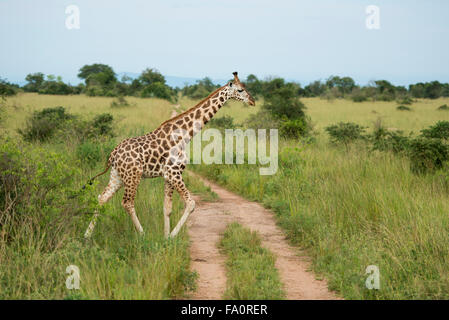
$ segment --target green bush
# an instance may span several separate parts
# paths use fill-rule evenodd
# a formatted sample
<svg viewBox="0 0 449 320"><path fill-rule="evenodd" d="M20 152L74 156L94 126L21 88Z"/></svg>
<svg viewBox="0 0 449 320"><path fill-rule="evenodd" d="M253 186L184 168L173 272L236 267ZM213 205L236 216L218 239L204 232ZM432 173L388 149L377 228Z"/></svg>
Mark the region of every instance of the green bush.
<svg viewBox="0 0 449 320"><path fill-rule="evenodd" d="M198 80L196 84L185 86L182 91L182 94L191 98L196 99L201 99L206 97L215 90L221 86L218 85L213 83L211 79L207 77L201 80Z"/></svg>
<svg viewBox="0 0 449 320"><path fill-rule="evenodd" d="M398 104L403 105L411 105L413 103L413 99L412 99L409 97L405 97L398 101Z"/></svg>
<svg viewBox="0 0 449 320"><path fill-rule="evenodd" d="M107 113L95 116L93 120L87 121L66 112L65 107L56 107L52 108L46 108L40 111L35 111L27 121L25 128L17 130L26 141L37 141L44 142L58 135L60 139L70 137L70 140L74 140L83 141L87 139L97 138L103 136L115 136L112 128L113 116Z"/></svg>
<svg viewBox="0 0 449 320"><path fill-rule="evenodd" d="M56 107L46 108L40 111L35 111L32 115L28 120L24 129L19 129L18 131L26 141L45 141L52 137L56 130L62 126L67 121L74 118L74 116L66 113L65 108L61 106Z"/></svg>
<svg viewBox="0 0 449 320"><path fill-rule="evenodd" d="M92 122L92 126L94 130L93 134L97 136L100 135L104 135L111 136L113 135L112 131L113 131L112 127L113 117L110 113L105 113L95 116Z"/></svg>
<svg viewBox="0 0 449 320"><path fill-rule="evenodd" d="M174 94L170 87L169 87L163 83L159 82L154 82L144 87L144 88L141 92L141 96L142 98L155 97L168 100L170 101L174 101L175 99Z"/></svg>
<svg viewBox="0 0 449 320"><path fill-rule="evenodd" d="M110 108L115 108L126 107L130 106L130 105L126 99L122 96L119 96L113 100L110 105L112 107Z"/></svg>
<svg viewBox="0 0 449 320"><path fill-rule="evenodd" d="M421 130L421 135L426 138L433 138L440 139L449 140L449 121L438 121L435 125L431 126L427 129L425 129Z"/></svg>
<svg viewBox="0 0 449 320"><path fill-rule="evenodd" d="M373 145L373 150L386 151L390 151L394 153L400 153L404 152L408 149L410 141L410 137L404 136L402 131L386 131L382 136L378 136L374 138Z"/></svg>
<svg viewBox="0 0 449 320"><path fill-rule="evenodd" d="M297 119L293 120L289 120L281 121L279 130L282 137L296 139L305 136L309 133L310 129L308 124L309 122L304 119Z"/></svg>
<svg viewBox="0 0 449 320"><path fill-rule="evenodd" d="M226 129L232 129L236 128L236 126L232 117L228 115L224 115L226 116L216 118L212 118L209 123L209 126L213 128Z"/></svg>
<svg viewBox="0 0 449 320"><path fill-rule="evenodd" d="M411 170L416 173L424 173L437 170L443 168L445 162L449 160L449 148L441 139L429 138L418 137L410 141L409 148L409 156L411 163Z"/></svg>
<svg viewBox="0 0 449 320"><path fill-rule="evenodd" d="M352 95L352 98L351 96L353 102L363 102L368 100L368 98L364 95L360 93L361 94L356 94Z"/></svg>
<svg viewBox="0 0 449 320"><path fill-rule="evenodd" d="M357 140L364 139L365 128L357 124L350 122L340 122L340 123L326 127L325 129L329 135L332 142L336 144L343 143L341 144L347 145Z"/></svg>
<svg viewBox="0 0 449 320"><path fill-rule="evenodd" d="M4 80L0 78L0 97L3 97L16 95L18 88L5 80Z"/></svg>
<svg viewBox="0 0 449 320"><path fill-rule="evenodd" d="M96 197L90 188L80 191L80 187L73 184L73 177L80 174L79 169L70 164L64 155L55 153L39 147L33 147L27 144L19 144L9 139L2 139L0 146L0 226L2 232L2 239L8 239L8 241L22 241L26 243L30 238L38 239L43 251L50 251L61 244L63 238L68 239L72 233L67 230L73 230L73 224L87 212L93 212L97 205Z"/></svg>
<svg viewBox="0 0 449 320"><path fill-rule="evenodd" d="M396 108L396 109L400 111L409 111L413 110L409 107L402 105L401 105Z"/></svg>
<svg viewBox="0 0 449 320"><path fill-rule="evenodd" d="M268 111L275 117L280 119L285 118L289 120L301 119L305 119L305 114L304 110L306 109L305 105L301 102L293 85L285 85L277 89L274 89L270 95L265 97L264 103L262 107L263 109Z"/></svg>
<svg viewBox="0 0 449 320"><path fill-rule="evenodd" d="M442 111L446 110L449 110L449 106L446 105L448 104L443 104L445 105L441 105L440 108L439 106L437 110L444 110Z"/></svg>
<svg viewBox="0 0 449 320"><path fill-rule="evenodd" d="M280 124L280 119L274 118L272 114L269 111L265 110L261 110L255 114L251 114L248 118L244 123L245 128L260 129L275 129L279 128Z"/></svg>

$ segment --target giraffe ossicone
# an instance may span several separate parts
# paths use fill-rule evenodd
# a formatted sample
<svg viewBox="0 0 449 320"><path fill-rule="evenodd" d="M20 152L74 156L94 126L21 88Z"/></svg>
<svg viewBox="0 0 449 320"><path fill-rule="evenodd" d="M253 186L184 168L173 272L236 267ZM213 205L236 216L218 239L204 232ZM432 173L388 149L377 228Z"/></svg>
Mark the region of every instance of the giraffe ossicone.
<svg viewBox="0 0 449 320"><path fill-rule="evenodd" d="M152 132L142 136L125 139L112 151L109 157L106 170L92 179L107 172L111 168L109 184L98 198L101 205L105 203L123 186L125 190L122 202L122 206L129 215L137 231L143 234L143 230L136 213L134 204L137 188L142 178L148 178L163 177L165 183L164 190L164 232L166 237L173 237L177 235L189 216L195 208L195 203L181 176L186 164L186 156L185 147L189 140L204 127L225 103L228 99L235 99L255 106L255 101L246 89L244 84L240 82L237 72L233 72L234 80L219 88L192 108L164 122ZM184 212L174 229L170 230L170 216L172 208L172 195L175 190L179 193L185 204ZM94 229L98 216L96 212L85 233L85 238L90 238Z"/></svg>

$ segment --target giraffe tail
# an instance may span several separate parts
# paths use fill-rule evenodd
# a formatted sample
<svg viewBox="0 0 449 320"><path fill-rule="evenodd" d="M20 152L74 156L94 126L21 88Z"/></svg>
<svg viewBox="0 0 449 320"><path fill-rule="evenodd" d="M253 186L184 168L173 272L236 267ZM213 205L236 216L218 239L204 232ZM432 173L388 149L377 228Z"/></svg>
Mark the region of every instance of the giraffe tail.
<svg viewBox="0 0 449 320"><path fill-rule="evenodd" d="M105 170L102 172L96 175L90 179L88 180L87 184L92 185L94 179L95 179L100 176L104 174L108 171L111 166L111 165L108 161L108 163ZM81 188L84 189L86 188L86 185L85 185Z"/></svg>

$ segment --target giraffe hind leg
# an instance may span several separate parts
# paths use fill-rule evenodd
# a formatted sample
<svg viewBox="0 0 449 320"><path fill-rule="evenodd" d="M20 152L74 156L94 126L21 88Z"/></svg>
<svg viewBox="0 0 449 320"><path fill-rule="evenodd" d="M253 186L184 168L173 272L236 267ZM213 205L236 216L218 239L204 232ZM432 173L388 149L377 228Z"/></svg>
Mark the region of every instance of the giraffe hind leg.
<svg viewBox="0 0 449 320"><path fill-rule="evenodd" d="M169 181L165 181L164 190L164 209L163 207L164 213L164 234L167 239L170 235L170 217L172 210L172 197L174 189L172 185L171 185Z"/></svg>
<svg viewBox="0 0 449 320"><path fill-rule="evenodd" d="M129 177L124 179L125 183L125 189L124 196L122 201L122 205L125 210L130 216L135 227L138 232L142 234L143 233L143 229L136 214L134 203L138 185L139 185L142 173L142 171L135 171L133 175Z"/></svg>
<svg viewBox="0 0 449 320"><path fill-rule="evenodd" d="M182 174L174 176L172 184L184 200L185 204L185 209L183 214L176 226L170 234L170 237L175 237L179 232L182 227L185 223L189 215L194 211L195 207L195 202L192 198L190 193L182 179Z"/></svg>
<svg viewBox="0 0 449 320"><path fill-rule="evenodd" d="M112 167L111 171L110 178L109 182L107 186L104 190L103 193L98 196L99 204L102 205L108 201L123 185L121 178L120 178L116 169ZM90 238L94 229L99 215L98 212L95 212L84 235L84 238Z"/></svg>

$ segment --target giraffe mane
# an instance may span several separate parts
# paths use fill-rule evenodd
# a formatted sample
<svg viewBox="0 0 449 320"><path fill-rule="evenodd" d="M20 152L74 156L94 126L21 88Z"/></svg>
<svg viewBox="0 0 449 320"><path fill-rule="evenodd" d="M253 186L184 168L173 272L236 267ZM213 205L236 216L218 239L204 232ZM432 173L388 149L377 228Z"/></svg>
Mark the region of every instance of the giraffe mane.
<svg viewBox="0 0 449 320"><path fill-rule="evenodd" d="M223 86L218 88L203 99L195 105L195 106L172 118L167 120L160 125L160 127L168 123L178 119L184 116L188 113L192 111L200 106L206 101L212 97L212 96L225 87L227 86L225 85Z"/></svg>

